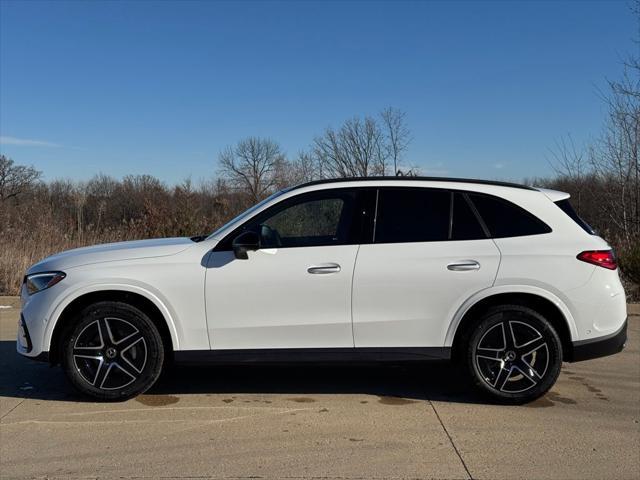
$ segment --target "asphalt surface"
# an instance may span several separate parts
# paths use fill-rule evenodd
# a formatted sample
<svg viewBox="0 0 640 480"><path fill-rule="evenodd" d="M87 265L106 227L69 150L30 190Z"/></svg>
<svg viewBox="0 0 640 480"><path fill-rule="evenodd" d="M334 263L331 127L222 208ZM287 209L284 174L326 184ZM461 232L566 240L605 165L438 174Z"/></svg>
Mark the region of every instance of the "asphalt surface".
<svg viewBox="0 0 640 480"><path fill-rule="evenodd" d="M0 314L0 478L116 478L327 479L640 479L640 307L630 306L630 340L623 354L576 364L565 364L559 381L548 395L526 406L508 407L488 404L461 383L452 369L442 365L415 367L253 367L177 368L166 374L148 394L120 404L92 403L74 393L60 369L22 359L15 352L17 298L0 297Z"/></svg>

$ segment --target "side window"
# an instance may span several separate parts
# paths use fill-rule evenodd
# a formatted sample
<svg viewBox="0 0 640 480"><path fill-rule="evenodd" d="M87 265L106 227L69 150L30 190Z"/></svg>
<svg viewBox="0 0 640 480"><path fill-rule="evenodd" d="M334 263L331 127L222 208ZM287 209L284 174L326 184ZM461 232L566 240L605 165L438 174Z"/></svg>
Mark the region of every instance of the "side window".
<svg viewBox="0 0 640 480"><path fill-rule="evenodd" d="M445 241L449 238L450 204L451 195L449 191L443 190L419 188L391 188L379 190L374 238L375 243L393 243L439 241Z"/></svg>
<svg viewBox="0 0 640 480"><path fill-rule="evenodd" d="M453 193L453 200L452 216L451 229L451 240L471 240L486 239L487 236L476 215L473 211L463 194L459 193Z"/></svg>
<svg viewBox="0 0 640 480"><path fill-rule="evenodd" d="M503 199L483 194L469 194L469 197L475 206L493 238L517 237L522 236L542 234L551 232L551 228L539 219L520 207Z"/></svg>
<svg viewBox="0 0 640 480"><path fill-rule="evenodd" d="M266 248L342 244L346 243L347 228L340 228L346 203L344 198L327 198L302 202L289 207L262 221L259 226L262 246Z"/></svg>
<svg viewBox="0 0 640 480"><path fill-rule="evenodd" d="M253 231L259 234L262 248L280 248L343 245L358 242L361 224L354 214L359 200L357 190L337 189L301 194L281 202L254 217L228 235L216 248L217 251L230 250L234 238L244 231Z"/></svg>

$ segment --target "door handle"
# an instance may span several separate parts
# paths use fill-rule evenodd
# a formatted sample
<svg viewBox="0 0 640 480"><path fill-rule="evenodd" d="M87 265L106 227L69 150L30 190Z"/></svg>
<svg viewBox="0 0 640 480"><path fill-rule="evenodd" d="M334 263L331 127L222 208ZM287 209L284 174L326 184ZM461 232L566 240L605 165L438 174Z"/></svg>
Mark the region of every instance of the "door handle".
<svg viewBox="0 0 640 480"><path fill-rule="evenodd" d="M480 263L474 260L463 260L465 261L454 262L447 265L447 269L451 271L476 271L480 269Z"/></svg>
<svg viewBox="0 0 640 480"><path fill-rule="evenodd" d="M340 265L335 263L326 263L328 264L314 265L307 268L307 272L310 274L328 274L337 273L341 271Z"/></svg>

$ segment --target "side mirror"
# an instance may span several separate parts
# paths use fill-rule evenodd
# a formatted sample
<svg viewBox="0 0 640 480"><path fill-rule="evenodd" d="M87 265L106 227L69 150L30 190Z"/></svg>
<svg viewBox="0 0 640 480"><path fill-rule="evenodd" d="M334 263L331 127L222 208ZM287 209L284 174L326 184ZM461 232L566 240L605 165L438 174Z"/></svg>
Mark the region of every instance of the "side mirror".
<svg viewBox="0 0 640 480"><path fill-rule="evenodd" d="M254 232L250 231L246 231L234 239L232 243L232 247L234 252L235 258L239 259L248 260L248 251L254 251L259 250L260 246L260 240L258 234Z"/></svg>

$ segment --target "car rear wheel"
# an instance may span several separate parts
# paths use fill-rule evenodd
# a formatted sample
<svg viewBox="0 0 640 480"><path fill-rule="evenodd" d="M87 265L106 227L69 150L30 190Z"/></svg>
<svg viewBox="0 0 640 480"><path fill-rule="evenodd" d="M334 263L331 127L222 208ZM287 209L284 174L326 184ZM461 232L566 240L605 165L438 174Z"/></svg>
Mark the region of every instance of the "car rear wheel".
<svg viewBox="0 0 640 480"><path fill-rule="evenodd" d="M482 316L469 337L466 365L473 382L481 391L500 403L522 404L531 401L545 394L555 383L560 372L562 361L562 353L561 342L557 333L549 321L536 311L526 307L517 305L506 305L492 308Z"/></svg>
<svg viewBox="0 0 640 480"><path fill-rule="evenodd" d="M92 305L81 311L63 340L63 367L72 384L82 393L101 400L123 400L142 393L152 386L161 373L164 357L164 351L161 337L155 325L146 314L135 307L125 303L104 301Z"/></svg>

